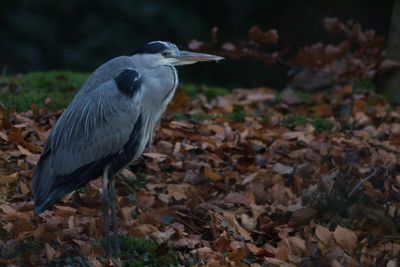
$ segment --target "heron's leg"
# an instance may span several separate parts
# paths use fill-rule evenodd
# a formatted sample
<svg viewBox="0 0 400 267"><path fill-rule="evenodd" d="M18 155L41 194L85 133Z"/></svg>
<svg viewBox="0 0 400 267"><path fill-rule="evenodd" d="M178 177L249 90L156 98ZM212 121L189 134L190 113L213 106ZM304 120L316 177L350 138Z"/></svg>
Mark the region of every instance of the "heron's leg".
<svg viewBox="0 0 400 267"><path fill-rule="evenodd" d="M109 221L109 213L110 203L109 186L108 167L105 167L103 173L103 185L101 197L101 202L103 206L103 210L104 230L104 236L105 240L106 252L107 256L111 256L111 244L109 232L110 228Z"/></svg>
<svg viewBox="0 0 400 267"><path fill-rule="evenodd" d="M118 233L118 227L117 208L117 196L115 188L115 179L110 180L110 188L111 208L112 218L113 236L114 248L118 256L120 253L120 245Z"/></svg>

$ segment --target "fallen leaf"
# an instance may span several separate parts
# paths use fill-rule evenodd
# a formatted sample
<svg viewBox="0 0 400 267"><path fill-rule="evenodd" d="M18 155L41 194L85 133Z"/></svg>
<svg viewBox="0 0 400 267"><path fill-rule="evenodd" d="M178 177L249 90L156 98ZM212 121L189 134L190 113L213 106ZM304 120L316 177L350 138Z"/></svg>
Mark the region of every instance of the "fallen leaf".
<svg viewBox="0 0 400 267"><path fill-rule="evenodd" d="M49 262L52 261L53 258L56 253L55 249L52 247L47 243L45 243L45 247L46 257Z"/></svg>
<svg viewBox="0 0 400 267"><path fill-rule="evenodd" d="M155 159L159 161L162 161L166 159L167 157L166 155L158 153L143 153L142 155L148 158Z"/></svg>
<svg viewBox="0 0 400 267"><path fill-rule="evenodd" d="M294 169L293 167L281 164L282 163L277 163L273 166L273 170L277 173L282 175L287 174L289 174L293 173Z"/></svg>
<svg viewBox="0 0 400 267"><path fill-rule="evenodd" d="M253 173L253 174L246 176L241 183L243 185L245 185L251 182L256 178L257 174L258 173Z"/></svg>
<svg viewBox="0 0 400 267"><path fill-rule="evenodd" d="M19 174L20 173L16 172L10 175L4 175L0 176L0 186L3 185L9 184L15 182L19 178Z"/></svg>
<svg viewBox="0 0 400 267"><path fill-rule="evenodd" d="M31 152L31 154L27 156L26 161L32 165L33 166L35 166L39 160L40 156L39 154L32 154Z"/></svg>
<svg viewBox="0 0 400 267"><path fill-rule="evenodd" d="M57 216L64 217L68 217L72 215L76 214L77 210L74 208L68 206L56 205L55 206L56 210L55 212Z"/></svg>
<svg viewBox="0 0 400 267"><path fill-rule="evenodd" d="M28 186L22 181L21 180L19 184L22 195L23 194L29 194L31 192Z"/></svg>
<svg viewBox="0 0 400 267"><path fill-rule="evenodd" d="M236 192L231 192L233 193L229 193L225 198L225 201L230 203L234 203L241 204L247 206L249 205L249 203L246 195L242 193Z"/></svg>
<svg viewBox="0 0 400 267"><path fill-rule="evenodd" d="M212 170L212 169L208 167L204 167L203 171L203 175L210 180L214 182L220 181L222 179L221 175L220 175Z"/></svg>
<svg viewBox="0 0 400 267"><path fill-rule="evenodd" d="M261 255L265 253L263 252L265 252L263 248L260 248L255 245L252 243L246 243L247 248L255 255Z"/></svg>
<svg viewBox="0 0 400 267"><path fill-rule="evenodd" d="M286 240L288 240L291 250L292 254L299 256L303 256L305 253L306 249L306 245L305 240L300 238L296 236L291 236Z"/></svg>
<svg viewBox="0 0 400 267"><path fill-rule="evenodd" d="M0 131L0 139L1 137L4 141L8 142L9 140L8 136L4 133L5 132Z"/></svg>
<svg viewBox="0 0 400 267"><path fill-rule="evenodd" d="M73 239L74 242L79 245L80 250L80 254L85 255L85 256L89 255L91 246L90 241L86 241L75 239Z"/></svg>
<svg viewBox="0 0 400 267"><path fill-rule="evenodd" d="M332 106L329 104L322 104L314 107L314 111L317 116L324 117L328 117L332 115Z"/></svg>
<svg viewBox="0 0 400 267"><path fill-rule="evenodd" d="M246 255L246 251L245 250L241 248L237 248L227 254L227 257L230 262L237 263L241 262Z"/></svg>
<svg viewBox="0 0 400 267"><path fill-rule="evenodd" d="M28 149L26 149L20 145L17 145L18 150L20 151L22 155L28 156L32 154Z"/></svg>
<svg viewBox="0 0 400 267"><path fill-rule="evenodd" d="M326 246L327 246L331 244L333 240L333 237L332 232L331 232L326 228L320 225L317 225L316 228L315 233L318 239Z"/></svg>
<svg viewBox="0 0 400 267"><path fill-rule="evenodd" d="M357 237L355 233L351 230L340 226L337 226L333 234L335 240L339 246L340 246L348 252L351 253L353 252L356 246L357 241Z"/></svg>
<svg viewBox="0 0 400 267"><path fill-rule="evenodd" d="M249 31L250 38L254 41L257 42L264 44L275 44L277 43L279 38L278 34L276 30L272 30L265 32L264 32L257 26L253 26Z"/></svg>
<svg viewBox="0 0 400 267"><path fill-rule="evenodd" d="M242 214L240 218L241 218L242 225L248 230L251 231L255 230L257 223L257 219L253 217L251 217L246 214Z"/></svg>
<svg viewBox="0 0 400 267"><path fill-rule="evenodd" d="M0 210L4 211L3 212L3 213L8 214L16 213L16 210L9 205L5 204L0 204Z"/></svg>

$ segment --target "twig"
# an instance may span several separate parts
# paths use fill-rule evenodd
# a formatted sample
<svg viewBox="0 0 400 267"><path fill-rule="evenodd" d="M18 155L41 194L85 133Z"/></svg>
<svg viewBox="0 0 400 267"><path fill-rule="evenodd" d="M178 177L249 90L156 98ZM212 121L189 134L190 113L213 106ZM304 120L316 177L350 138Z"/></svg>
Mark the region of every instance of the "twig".
<svg viewBox="0 0 400 267"><path fill-rule="evenodd" d="M377 172L377 169L373 169L375 170L369 175L365 178L360 181L352 190L348 195L348 198L350 198L355 192L356 191L361 187L361 185L373 177L374 177Z"/></svg>
<svg viewBox="0 0 400 267"><path fill-rule="evenodd" d="M352 190L348 193L347 198L349 199L364 183L373 177L374 177L377 172L377 169L374 169L374 171L366 177L356 184ZM339 209L332 218L328 224L327 227L330 228L333 223L334 222L335 222L338 216L339 216L348 200L346 200L345 203L343 203Z"/></svg>

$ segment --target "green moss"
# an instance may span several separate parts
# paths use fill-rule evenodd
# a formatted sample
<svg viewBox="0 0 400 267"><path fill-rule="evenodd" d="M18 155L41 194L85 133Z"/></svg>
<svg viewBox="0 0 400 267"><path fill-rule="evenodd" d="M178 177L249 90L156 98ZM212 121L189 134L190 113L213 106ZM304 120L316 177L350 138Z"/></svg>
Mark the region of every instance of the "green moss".
<svg viewBox="0 0 400 267"><path fill-rule="evenodd" d="M24 81L23 85L29 88L42 88L48 91L56 89L63 91L73 91L77 88L79 88L88 77L88 74L69 71L52 71L48 72L34 72L24 75Z"/></svg>
<svg viewBox="0 0 400 267"><path fill-rule="evenodd" d="M314 94L305 91L303 90L294 90L294 94L298 97L300 101L304 102L308 102L312 99L312 95Z"/></svg>
<svg viewBox="0 0 400 267"><path fill-rule="evenodd" d="M208 100L211 100L217 98L219 96L223 96L229 94L229 91L227 89L220 87L207 87L206 91L204 93Z"/></svg>
<svg viewBox="0 0 400 267"><path fill-rule="evenodd" d="M233 109L232 113L228 114L228 119L232 120L236 122L243 122L245 118L246 114L244 110L244 107L242 106L235 105L233 108Z"/></svg>
<svg viewBox="0 0 400 267"><path fill-rule="evenodd" d="M311 118L311 122L312 124L318 132L322 132L331 130L333 128L333 124L330 121L320 117L315 116Z"/></svg>
<svg viewBox="0 0 400 267"><path fill-rule="evenodd" d="M21 241L16 247L15 249L15 253L17 256L21 256L25 253L30 252L34 254L38 254L43 248L43 244L32 237L30 237L26 239Z"/></svg>
<svg viewBox="0 0 400 267"><path fill-rule="evenodd" d="M198 91L195 85L191 84L182 84L184 85L180 85L180 89L188 95L189 97L194 98L198 93Z"/></svg>
<svg viewBox="0 0 400 267"><path fill-rule="evenodd" d="M145 188L147 183L146 178L146 174L139 172L134 173L136 174L137 179L131 181L126 181L133 189L138 190L142 188Z"/></svg>
<svg viewBox="0 0 400 267"><path fill-rule="evenodd" d="M45 266L54 267L62 266L69 267L79 266L82 267L91 267L91 265L87 257L85 256L80 256L80 249L78 245L76 244L72 244L69 248L61 257L57 258L53 258L51 262L47 263L47 265ZM101 246L101 242L96 242L96 241L92 243L93 247L99 247Z"/></svg>
<svg viewBox="0 0 400 267"><path fill-rule="evenodd" d="M92 266L87 258L80 256L77 256L73 257L67 257L65 260L65 262L62 262L55 260L50 264L55 267L56 266L75 267L75 266L86 267L90 267Z"/></svg>
<svg viewBox="0 0 400 267"><path fill-rule="evenodd" d="M330 121L320 117L316 116L308 117L300 115L291 114L291 115L286 116L284 120L283 119L283 124L287 127L292 128L299 125L304 125L308 123L310 123L315 127L316 131L321 132L330 130L333 128L333 124Z"/></svg>
<svg viewBox="0 0 400 267"><path fill-rule="evenodd" d="M194 121L198 122L202 122L203 121L212 119L216 117L215 115L210 114L198 113L200 114L195 114L191 115L191 119Z"/></svg>
<svg viewBox="0 0 400 267"><path fill-rule="evenodd" d="M132 267L140 267L144 266L151 267L169 267L178 266L177 261L177 257L174 251L167 247L163 245L159 245L154 241L141 238L136 238L128 236L120 237L121 245L121 253L120 257L123 264L123 266Z"/></svg>
<svg viewBox="0 0 400 267"><path fill-rule="evenodd" d="M189 96L189 97L194 98L199 94L199 92L203 93L207 98L209 100L215 99L219 96L223 96L229 94L229 90L225 88L219 87L211 87L213 86L207 87L201 91L200 90L198 86L191 84L184 84L179 87Z"/></svg>
<svg viewBox="0 0 400 267"><path fill-rule="evenodd" d="M259 121L261 124L264 124L270 121L271 117L271 115L265 115L261 117Z"/></svg>
<svg viewBox="0 0 400 267"><path fill-rule="evenodd" d="M88 192L88 189L85 185L84 187L79 188L74 191L81 194L87 193L85 192Z"/></svg>
<svg viewBox="0 0 400 267"><path fill-rule="evenodd" d="M376 91L376 87L375 83L371 80L363 79L357 79L352 82L352 93L355 94L361 94L370 92L374 92Z"/></svg>
<svg viewBox="0 0 400 267"><path fill-rule="evenodd" d="M5 77L0 79L0 84L3 88L8 87L7 92L0 92L0 102L9 109L14 109L18 111L25 111L30 109L33 103L39 108L44 107L51 110L54 110L66 107L72 99L74 94L80 87L88 77L88 74L68 71L52 71L50 72L34 72L19 76L13 76ZM45 104L46 98L49 98L49 103Z"/></svg>
<svg viewBox="0 0 400 267"><path fill-rule="evenodd" d="M287 116L286 116L283 121L283 123L286 127L291 128L292 128L299 125L304 125L309 122L308 121L307 117L299 115L292 114Z"/></svg>
<svg viewBox="0 0 400 267"><path fill-rule="evenodd" d="M48 72L34 72L23 75L12 76L8 76L0 78L0 103L8 109L19 111L25 111L30 110L33 104L40 108L46 108L50 110L55 110L65 108L71 101L75 93L85 81L90 74L68 71L50 71ZM207 87L201 92L210 100L228 94L229 90L219 87ZM185 84L180 87L188 96L192 98L196 97L199 92L199 87L192 84ZM202 120L205 118L197 117L193 120Z"/></svg>
<svg viewBox="0 0 400 267"><path fill-rule="evenodd" d="M284 102L283 99L282 95L282 91L278 91L276 94L275 100L274 98L271 102L271 105L278 105Z"/></svg>
<svg viewBox="0 0 400 267"><path fill-rule="evenodd" d="M21 267L28 263L24 261L28 260L27 259L26 255L31 255L31 259L29 259L29 263L33 263L38 265L38 266L42 265L42 261L40 256L41 252L44 248L44 244L43 243L35 239L32 237L27 238L27 239L20 241L13 251L13 255L17 260Z"/></svg>
<svg viewBox="0 0 400 267"><path fill-rule="evenodd" d="M132 236L120 236L121 252L119 256L123 266L130 267L171 267L178 266L176 253L170 248L163 245L159 245L154 241L149 239L130 237ZM60 258L54 259L48 266L69 266L67 267L78 266L87 267L91 266L87 258L79 255L80 251L78 246L73 245L71 249ZM92 242L93 249L104 248L104 240L96 240ZM102 256L97 258L102 262L106 261L106 257ZM113 256L117 259L117 254Z"/></svg>
<svg viewBox="0 0 400 267"><path fill-rule="evenodd" d="M186 113L185 113L178 112L174 113L174 120L181 121L188 120L190 119L190 115Z"/></svg>
<svg viewBox="0 0 400 267"><path fill-rule="evenodd" d="M195 114L190 114L177 112L177 113L174 114L174 119L179 121L184 120L190 120L198 122L202 122L203 121L212 119L218 116L219 115L201 113Z"/></svg>
<svg viewBox="0 0 400 267"><path fill-rule="evenodd" d="M249 252L244 260L244 262L249 263L247 264L251 264L255 262L256 261L256 257L251 251L250 254Z"/></svg>

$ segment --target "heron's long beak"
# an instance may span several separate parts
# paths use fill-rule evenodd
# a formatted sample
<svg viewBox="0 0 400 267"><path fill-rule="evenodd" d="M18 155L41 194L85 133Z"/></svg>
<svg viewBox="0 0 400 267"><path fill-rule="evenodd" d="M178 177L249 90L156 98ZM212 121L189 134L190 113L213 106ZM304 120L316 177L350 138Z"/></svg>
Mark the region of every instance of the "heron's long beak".
<svg viewBox="0 0 400 267"><path fill-rule="evenodd" d="M209 54L201 53L186 51L179 51L174 57L177 61L178 62L174 65L181 65L192 64L197 62L206 61L220 61L224 59L224 57L222 57L214 55Z"/></svg>

